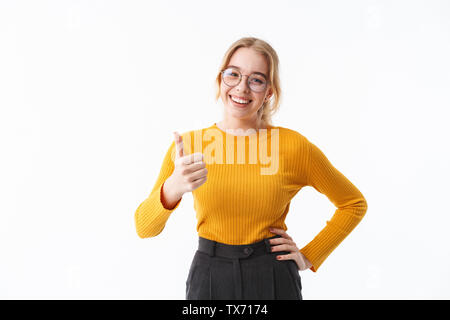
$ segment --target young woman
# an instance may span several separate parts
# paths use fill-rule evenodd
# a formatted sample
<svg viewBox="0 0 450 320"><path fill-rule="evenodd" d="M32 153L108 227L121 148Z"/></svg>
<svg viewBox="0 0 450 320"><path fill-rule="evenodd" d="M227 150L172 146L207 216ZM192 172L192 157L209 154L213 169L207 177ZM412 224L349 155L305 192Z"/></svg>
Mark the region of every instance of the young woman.
<svg viewBox="0 0 450 320"><path fill-rule="evenodd" d="M359 190L340 172L334 167L320 149L297 131L279 126L272 126L271 117L278 109L281 95L278 70L278 57L274 49L265 41L250 36L234 42L226 53L216 79L217 89L216 100L220 97L224 105L223 120L206 128L187 132L181 136L174 131L174 139L165 156L159 176L148 198L141 203L135 213L135 222L138 235L142 238L154 237L162 231L170 215L180 204L183 194L192 191L198 224L199 246L193 258L186 282L186 299L302 299L300 271L309 269L315 272L329 255L358 224L367 211L367 202ZM303 186L310 186L326 196L336 207L335 213L322 230L307 245L300 249L286 230L285 220L291 200Z"/></svg>

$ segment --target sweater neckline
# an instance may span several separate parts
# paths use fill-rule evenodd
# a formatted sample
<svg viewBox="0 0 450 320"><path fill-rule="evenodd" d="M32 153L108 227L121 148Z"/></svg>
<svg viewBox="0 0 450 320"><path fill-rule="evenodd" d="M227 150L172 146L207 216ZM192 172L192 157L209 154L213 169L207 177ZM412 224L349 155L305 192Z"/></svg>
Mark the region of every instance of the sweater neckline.
<svg viewBox="0 0 450 320"><path fill-rule="evenodd" d="M258 137L261 130L263 129L256 130L255 129L256 133L249 134L245 135L238 135L232 134L223 130L217 126L217 123L213 122L215 123L211 126L217 129L223 133L223 134L232 136L237 137L243 136L246 137L252 136L256 134ZM267 135L269 136L272 129L277 127L268 124L266 129L265 127L263 130L267 130Z"/></svg>

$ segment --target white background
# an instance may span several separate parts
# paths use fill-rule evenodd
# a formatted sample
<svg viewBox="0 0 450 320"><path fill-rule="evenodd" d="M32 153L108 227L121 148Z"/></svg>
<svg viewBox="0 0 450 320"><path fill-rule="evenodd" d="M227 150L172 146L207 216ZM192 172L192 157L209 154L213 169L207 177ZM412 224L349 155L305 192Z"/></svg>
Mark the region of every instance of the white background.
<svg viewBox="0 0 450 320"><path fill-rule="evenodd" d="M154 238L140 239L135 232L134 212L152 189L174 130L181 132L207 127L221 120L223 105L214 101L214 81L223 55L234 40L253 35L269 42L279 54L283 101L273 124L297 130L322 149L333 165L354 183L366 197L369 209L364 219L314 274L310 270L301 272L304 299L450 299L450 211L447 205L450 155L448 146L450 95L450 1L443 1L164 1L0 1L0 155L0 299L184 299L185 282L198 239L192 194L186 194L161 234ZM325 225L336 209L326 197L308 186L293 198L287 219L288 231L299 247L306 245Z"/></svg>

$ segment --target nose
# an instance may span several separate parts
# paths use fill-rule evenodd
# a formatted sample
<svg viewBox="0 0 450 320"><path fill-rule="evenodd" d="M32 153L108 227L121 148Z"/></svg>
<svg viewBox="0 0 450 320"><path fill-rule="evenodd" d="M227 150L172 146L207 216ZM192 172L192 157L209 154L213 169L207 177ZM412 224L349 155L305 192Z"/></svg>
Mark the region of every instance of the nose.
<svg viewBox="0 0 450 320"><path fill-rule="evenodd" d="M242 75L241 81L239 83L236 87L239 91L248 92L250 89L248 85L248 77L250 77L246 75Z"/></svg>

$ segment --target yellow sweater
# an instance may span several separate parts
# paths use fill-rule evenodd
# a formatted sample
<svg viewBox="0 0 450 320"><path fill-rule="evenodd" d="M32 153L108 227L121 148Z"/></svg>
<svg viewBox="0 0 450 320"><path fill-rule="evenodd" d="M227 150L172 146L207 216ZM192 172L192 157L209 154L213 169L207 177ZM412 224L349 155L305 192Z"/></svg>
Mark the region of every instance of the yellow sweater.
<svg viewBox="0 0 450 320"><path fill-rule="evenodd" d="M278 126L270 126L265 130L260 130L245 136L239 136L220 130L215 123L211 127L190 131L182 134L185 155L196 152L202 152L208 173L206 182L192 192L197 220L197 231L199 236L227 244L237 245L253 243L275 235L268 230L270 226L286 230L285 218L289 210L290 201L303 186L310 186L326 196L336 207L335 213L316 237L300 250L312 264L311 270L315 272L329 255L357 225L365 214L368 208L366 200L359 190L340 172L332 165L321 150L299 133L293 130ZM182 199L172 208L166 208L161 201L161 190L164 182L174 171L175 146L173 141L166 153L158 178L149 196L140 204L135 212L135 222L137 233L141 238L156 237L164 228L169 216L179 205Z"/></svg>

